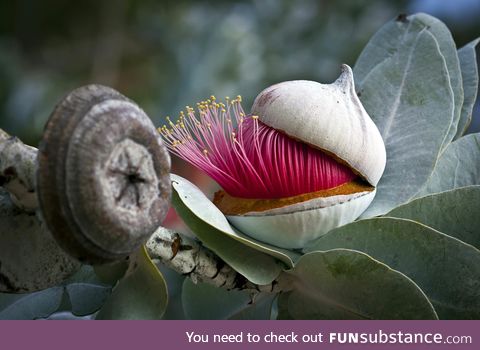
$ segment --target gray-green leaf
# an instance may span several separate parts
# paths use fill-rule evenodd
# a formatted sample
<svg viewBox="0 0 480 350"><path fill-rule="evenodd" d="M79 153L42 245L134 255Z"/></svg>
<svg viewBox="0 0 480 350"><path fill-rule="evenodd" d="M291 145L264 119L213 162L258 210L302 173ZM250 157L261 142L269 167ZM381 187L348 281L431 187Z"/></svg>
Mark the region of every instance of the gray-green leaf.
<svg viewBox="0 0 480 350"><path fill-rule="evenodd" d="M77 316L83 316L92 314L100 309L110 294L112 289L112 285L102 282L98 277L93 267L89 265L83 265L78 271L63 283L65 287L64 291L65 295L64 296L68 301L67 305L63 309L63 311L71 312Z"/></svg>
<svg viewBox="0 0 480 350"><path fill-rule="evenodd" d="M358 250L370 255L374 258L403 273L416 282L429 298L441 319L478 319L480 315L480 252L476 248L419 223L405 219L389 218L373 218L375 219L362 220L333 230L320 238L306 250L308 251L325 250L337 248L345 248Z"/></svg>
<svg viewBox="0 0 480 350"><path fill-rule="evenodd" d="M249 293L245 291L238 291L234 290L230 291L205 283L200 283L196 284L192 282L190 278L186 278L183 285L182 294L182 300L185 314L188 319L198 319L209 320L227 319L247 307L251 299Z"/></svg>
<svg viewBox="0 0 480 350"><path fill-rule="evenodd" d="M480 216L478 213L480 206L480 186L468 186L419 198L398 207L386 214L387 217L405 218L422 223L450 236L457 238L480 249Z"/></svg>
<svg viewBox="0 0 480 350"><path fill-rule="evenodd" d="M462 107L464 100L464 94L460 64L455 42L447 26L437 18L424 13L419 13L408 17L408 18L419 20L435 38L438 44L441 53L445 60L454 97L454 109L453 118L447 136L443 142L442 149L445 149L453 139L457 132L457 128L461 113Z"/></svg>
<svg viewBox="0 0 480 350"><path fill-rule="evenodd" d="M63 287L54 287L42 291L26 294L8 294L0 293L0 320L30 320L38 318L44 318L49 316L55 312L59 307L61 303L63 294Z"/></svg>
<svg viewBox="0 0 480 350"><path fill-rule="evenodd" d="M1 317L7 317L11 319L28 319L49 317L52 312L58 313L59 312L73 313L77 316L89 315L97 311L104 303L111 291L111 286L103 283L99 280L91 266L87 265L83 265L77 272L66 280L59 286L33 293L17 295L15 294L0 294L0 311Z"/></svg>
<svg viewBox="0 0 480 350"><path fill-rule="evenodd" d="M273 281L281 271L281 267L275 259L279 259L290 266L294 265L288 251L278 248L274 248L251 239L247 238L236 231L231 227L226 218L216 206L193 184L177 175L172 174L173 204L177 212L202 242L230 265L234 269L256 284L267 284Z"/></svg>
<svg viewBox="0 0 480 350"><path fill-rule="evenodd" d="M461 187L473 185L480 185L480 133L465 135L450 144L440 156L433 172L427 183L415 197L418 197L433 193L441 192Z"/></svg>
<svg viewBox="0 0 480 350"><path fill-rule="evenodd" d="M160 319L164 313L167 305L168 296L166 283L161 273L150 259L144 247L141 248L132 258L133 269L127 272L124 278L121 279L106 302L97 315L95 319Z"/></svg>
<svg viewBox="0 0 480 350"><path fill-rule="evenodd" d="M396 206L409 200L426 182L433 170L436 160L449 131L453 118L455 102L445 59L440 50L438 42L419 17L412 16L407 22L396 21L386 24L371 40L362 53L355 66L354 71L357 87L363 104L381 132L387 151L387 163L383 176L378 184L376 197L362 217L368 217L383 214Z"/></svg>
<svg viewBox="0 0 480 350"><path fill-rule="evenodd" d="M356 78L362 79L379 64L401 49L410 32L419 32L426 29L434 37L442 56L445 60L447 71L454 99L454 109L450 125L448 134L443 143L442 149L445 148L455 135L464 97L462 82L462 76L455 43L451 34L447 26L437 18L424 13L418 13L404 18L399 16L395 21L391 21L382 27L372 38L360 56L356 64L355 71Z"/></svg>
<svg viewBox="0 0 480 350"><path fill-rule="evenodd" d="M255 298L252 303L245 308L236 313L229 318L231 320L268 320L272 319L274 313L273 309L273 305L277 294L271 293L262 293L254 297Z"/></svg>
<svg viewBox="0 0 480 350"><path fill-rule="evenodd" d="M461 48L458 52L463 82L464 97L464 101L462 106L460 118L458 123L457 132L454 139L456 139L463 135L471 122L473 109L477 95L479 79L475 47L480 40L480 37Z"/></svg>
<svg viewBox="0 0 480 350"><path fill-rule="evenodd" d="M77 316L82 316L89 315L100 309L107 299L111 292L111 288L110 286L87 283L73 283L65 287L71 304L71 312Z"/></svg>
<svg viewBox="0 0 480 350"><path fill-rule="evenodd" d="M344 249L336 249L331 251L309 253L301 257L294 268L290 273L292 277L292 291L280 295L278 304L279 310L279 318L310 319L437 319L435 311L425 295L419 287L407 277L383 264L360 252Z"/></svg>

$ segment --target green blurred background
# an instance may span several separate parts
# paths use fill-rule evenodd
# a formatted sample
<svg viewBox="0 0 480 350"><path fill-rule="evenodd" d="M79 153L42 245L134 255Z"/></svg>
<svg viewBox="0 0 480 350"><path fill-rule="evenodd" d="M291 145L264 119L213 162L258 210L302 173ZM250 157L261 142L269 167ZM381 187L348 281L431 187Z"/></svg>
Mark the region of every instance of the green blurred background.
<svg viewBox="0 0 480 350"><path fill-rule="evenodd" d="M264 88L279 81L303 79L331 82L338 76L340 63L353 64L367 41L383 24L401 13L427 12L443 20L450 28L459 48L480 35L480 0L236 0L198 1L192 0L110 0L104 1L88 0L78 1L56 0L0 0L0 127L35 147L41 137L44 125L55 104L69 91L84 84L97 83L111 86L137 102L160 127L166 115L176 117L179 111L213 94L219 97L242 95L244 109L249 110L255 96ZM174 157L172 171L193 181L210 195L216 185L202 173ZM478 124L470 127L470 131L480 130ZM170 214L166 222L177 221ZM480 110L477 104L477 124Z"/></svg>
<svg viewBox="0 0 480 350"><path fill-rule="evenodd" d="M55 104L69 91L84 84L97 83L111 86L137 102L159 127L167 114L175 118L179 111L213 94L218 97L242 95L244 109L249 110L255 96L264 88L279 81L303 79L331 82L338 76L340 63L352 65L371 36L386 22L402 13L426 12L443 20L450 28L459 48L480 35L480 0L229 0L208 1L192 0L87 0L79 1L57 0L0 0L0 128L34 146L38 144L46 121ZM210 196L216 186L206 175L174 157L172 171L193 181ZM470 132L480 130L480 109L478 103L475 112L477 124L471 126ZM171 211L165 224L169 226L182 225Z"/></svg>
<svg viewBox="0 0 480 350"><path fill-rule="evenodd" d="M31 145L37 145L45 123L56 102L72 89L88 83L99 83L111 86L136 101L160 127L166 115L176 116L181 109L213 94L218 97L242 95L244 108L248 110L256 94L269 85L283 80L304 79L330 82L338 76L340 63L353 64L371 35L386 22L401 13L426 12L443 20L450 28L459 48L480 35L480 0L294 0L174 1L146 0L77 1L59 0L0 0L0 127ZM182 318L181 291L182 277L166 269L161 269L169 281L169 293L174 301L170 303L166 318ZM192 180L203 189L212 189L212 182L197 171L174 159L173 171ZM164 225L188 232L171 211ZM469 131L480 131L480 110L477 105L475 116L477 122Z"/></svg>
<svg viewBox="0 0 480 350"><path fill-rule="evenodd" d="M217 97L243 95L245 109L249 109L254 96L266 86L279 81L294 79L306 79L330 82L339 74L339 64L343 62L352 65L369 38L382 24L400 13L427 12L440 18L449 26L459 47L480 35L480 0L363 1L289 0L190 1L118 0L107 1L15 0L1 0L0 5L0 127L33 145L38 143L46 120L56 102L71 89L89 83L101 83L111 86L138 102L159 126L166 115L176 116L179 110L214 93Z"/></svg>

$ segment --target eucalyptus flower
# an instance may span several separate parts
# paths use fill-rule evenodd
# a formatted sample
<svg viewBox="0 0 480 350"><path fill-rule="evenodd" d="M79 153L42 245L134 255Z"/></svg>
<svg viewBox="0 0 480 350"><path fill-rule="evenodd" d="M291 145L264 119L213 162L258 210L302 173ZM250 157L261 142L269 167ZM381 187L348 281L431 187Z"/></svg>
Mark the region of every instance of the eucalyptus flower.
<svg viewBox="0 0 480 350"><path fill-rule="evenodd" d="M203 171L218 183L223 189L215 193L213 201L236 228L257 239L284 248L300 248L313 239L333 228L353 221L368 207L375 194L375 187L384 169L386 160L384 144L378 130L362 106L354 90L353 76L350 67L342 65L342 75L332 84L322 84L310 81L292 81L280 83L266 89L257 96L251 111L248 115L241 106L241 96L219 103L214 96L197 104L197 111L188 106L175 123L168 119L168 125L163 126L160 131L170 151Z"/></svg>

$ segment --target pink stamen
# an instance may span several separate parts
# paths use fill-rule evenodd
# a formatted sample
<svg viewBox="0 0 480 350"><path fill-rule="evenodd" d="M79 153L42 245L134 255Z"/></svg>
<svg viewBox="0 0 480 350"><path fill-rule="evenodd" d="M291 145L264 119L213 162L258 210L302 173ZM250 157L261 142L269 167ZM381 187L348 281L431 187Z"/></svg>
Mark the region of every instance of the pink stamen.
<svg viewBox="0 0 480 350"><path fill-rule="evenodd" d="M227 107L222 103L217 103L213 95L209 101L198 104L199 118L189 106L186 115L182 112L176 124L167 119L170 127L164 126L159 129L169 150L174 154L202 170L221 185L225 191L233 196L245 198L271 199L288 197L332 188L353 180L355 176L352 171L321 151L301 142L297 141L259 121L257 116L246 116L240 104L242 98L238 97L230 102L227 98Z"/></svg>

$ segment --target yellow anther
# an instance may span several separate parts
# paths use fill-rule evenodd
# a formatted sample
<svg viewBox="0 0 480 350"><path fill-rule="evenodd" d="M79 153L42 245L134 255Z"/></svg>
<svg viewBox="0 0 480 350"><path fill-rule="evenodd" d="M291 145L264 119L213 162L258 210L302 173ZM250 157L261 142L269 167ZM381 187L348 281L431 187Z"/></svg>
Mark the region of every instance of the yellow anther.
<svg viewBox="0 0 480 350"><path fill-rule="evenodd" d="M259 117L257 115L253 115L251 118L255 120L257 120Z"/></svg>

